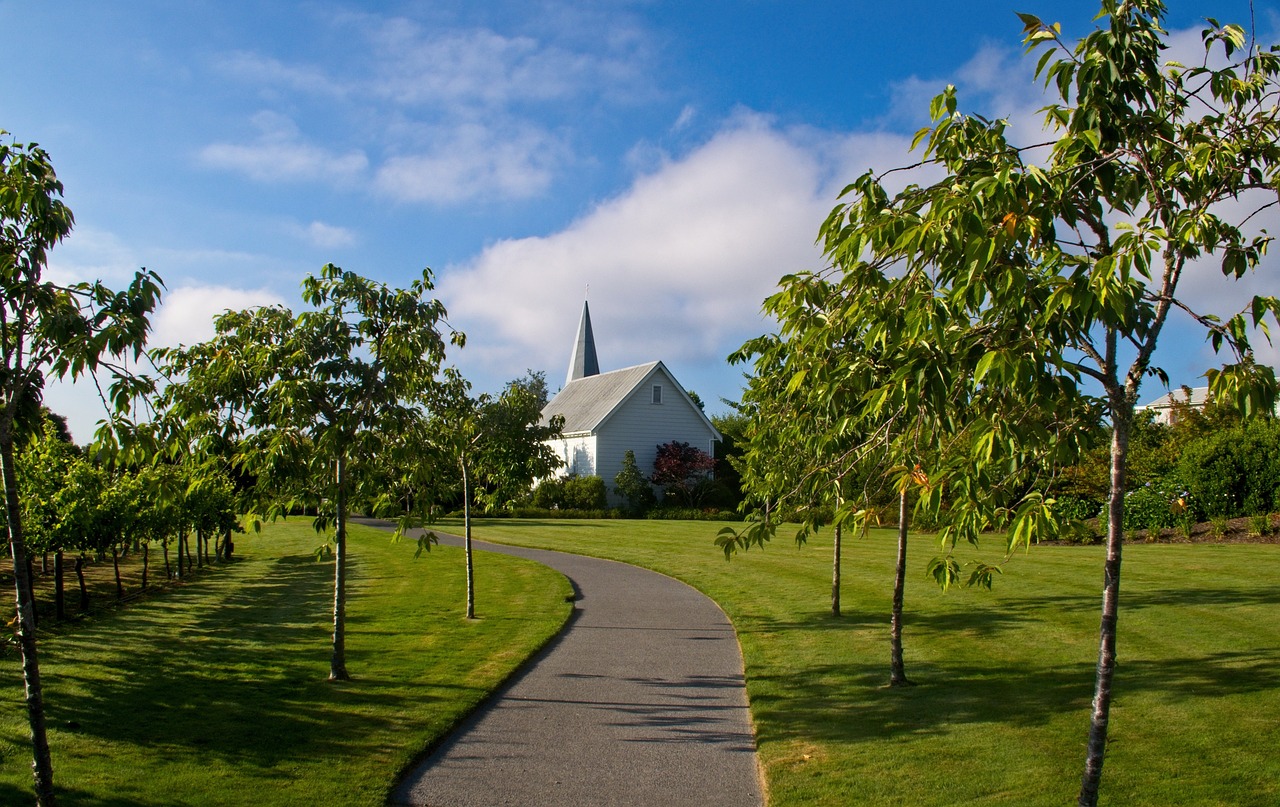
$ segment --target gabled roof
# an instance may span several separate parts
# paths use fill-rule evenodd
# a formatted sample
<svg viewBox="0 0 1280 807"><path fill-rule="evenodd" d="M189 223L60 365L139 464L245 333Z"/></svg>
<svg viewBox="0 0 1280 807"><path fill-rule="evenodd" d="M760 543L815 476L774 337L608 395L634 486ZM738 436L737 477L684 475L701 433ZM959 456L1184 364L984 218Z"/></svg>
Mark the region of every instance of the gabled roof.
<svg viewBox="0 0 1280 807"><path fill-rule="evenodd" d="M542 410L542 423L546 423L556 414L565 418L562 434L566 435L590 433L595 431L626 401L630 394L660 370L671 380L693 411L697 413L717 439L721 439L720 434L701 411L688 397L679 383L661 361L657 361L570 381Z"/></svg>
<svg viewBox="0 0 1280 807"><path fill-rule="evenodd" d="M567 434L591 432L615 410L626 398L661 362L653 362L570 381L542 410L544 424L557 414L566 419L561 433Z"/></svg>

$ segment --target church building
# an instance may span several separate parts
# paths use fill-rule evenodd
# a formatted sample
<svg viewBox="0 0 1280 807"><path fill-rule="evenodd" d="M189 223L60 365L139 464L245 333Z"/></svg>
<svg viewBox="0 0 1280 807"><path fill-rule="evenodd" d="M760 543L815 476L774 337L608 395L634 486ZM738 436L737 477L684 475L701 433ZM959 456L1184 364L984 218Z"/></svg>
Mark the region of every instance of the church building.
<svg viewBox="0 0 1280 807"><path fill-rule="evenodd" d="M651 475L658 445L674 441L687 443L712 455L719 433L661 360L605 373L600 372L588 307L585 302L564 388L542 409L543 424L556 415L565 417L561 438L550 443L565 463L559 474L600 477L604 480L611 507L623 501L612 489L627 449L633 451L641 474Z"/></svg>

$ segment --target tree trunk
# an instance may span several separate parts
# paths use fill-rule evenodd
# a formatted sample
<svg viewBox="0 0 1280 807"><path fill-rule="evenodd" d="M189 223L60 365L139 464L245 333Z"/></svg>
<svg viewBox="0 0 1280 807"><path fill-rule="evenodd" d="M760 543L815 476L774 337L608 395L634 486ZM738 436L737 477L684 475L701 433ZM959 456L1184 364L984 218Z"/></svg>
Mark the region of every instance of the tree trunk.
<svg viewBox="0 0 1280 807"><path fill-rule="evenodd" d="M83 569L85 558L83 551L76 559L74 567L78 582L80 593L80 610L83 612L89 609L90 600Z"/></svg>
<svg viewBox="0 0 1280 807"><path fill-rule="evenodd" d="M141 590L145 591L147 589L148 581L149 559L149 541L143 541L142 546L143 560L143 564L141 582Z"/></svg>
<svg viewBox="0 0 1280 807"><path fill-rule="evenodd" d="M52 762L47 736L42 687L39 671L30 560L26 552L17 484L11 423L0 423L0 472L3 478L6 514L15 582L15 591L18 620L18 639L22 661L24 688L33 753L33 772L37 806L52 807L55 803Z"/></svg>
<svg viewBox="0 0 1280 807"><path fill-rule="evenodd" d="M185 535L181 532L177 535L176 546L176 552L177 556L176 560L177 576L180 581L184 576L184 553Z"/></svg>
<svg viewBox="0 0 1280 807"><path fill-rule="evenodd" d="M838 521L834 529L833 570L831 598L832 606L832 616L837 617L841 616L840 596L841 580L841 560L842 526Z"/></svg>
<svg viewBox="0 0 1280 807"><path fill-rule="evenodd" d="M65 577L64 556L61 550L57 550L54 556L54 574L55 590L54 594L56 619L62 622L65 618Z"/></svg>
<svg viewBox="0 0 1280 807"><path fill-rule="evenodd" d="M162 542L162 548L165 566L166 579L172 579L173 575L172 570L170 565L168 540L165 538Z"/></svg>
<svg viewBox="0 0 1280 807"><path fill-rule="evenodd" d="M117 599L122 600L124 596L124 591L122 583L119 562L119 557L118 544L113 543L111 548L112 554L114 574L117 592Z"/></svg>
<svg viewBox="0 0 1280 807"><path fill-rule="evenodd" d="M226 561L232 560L234 545L232 538L232 531L228 529L224 535L223 543L224 557Z"/></svg>
<svg viewBox="0 0 1280 807"><path fill-rule="evenodd" d="M1116 665L1116 642L1124 510L1124 492L1131 421L1131 405L1127 411L1113 403L1113 437L1111 449L1111 487L1108 504L1107 552L1104 567L1104 585L1098 661L1085 768L1078 800L1079 807L1096 807L1106 747L1112 684Z"/></svg>
<svg viewBox="0 0 1280 807"><path fill-rule="evenodd" d="M335 563L333 642L329 680L349 680L350 677L345 667L345 636L346 516L347 499L345 458L339 455L336 465L336 482L337 486L336 501L337 509Z"/></svg>
<svg viewBox="0 0 1280 807"><path fill-rule="evenodd" d="M904 598L908 529L908 495L904 489L900 494L897 555L891 617L891 687L911 686L912 682L906 676L903 655L902 636L903 620L902 615Z"/></svg>
<svg viewBox="0 0 1280 807"><path fill-rule="evenodd" d="M462 476L464 504L464 541L466 572L466 619L475 619L472 541L468 479L465 456L460 462Z"/></svg>

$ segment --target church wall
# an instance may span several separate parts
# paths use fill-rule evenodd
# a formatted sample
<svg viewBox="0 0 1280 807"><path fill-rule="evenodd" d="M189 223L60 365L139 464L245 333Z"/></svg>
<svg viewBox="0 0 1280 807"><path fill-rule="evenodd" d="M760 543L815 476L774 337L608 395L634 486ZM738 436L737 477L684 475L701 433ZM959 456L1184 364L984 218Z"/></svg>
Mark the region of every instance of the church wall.
<svg viewBox="0 0 1280 807"><path fill-rule="evenodd" d="M605 480L611 506L624 503L613 491L614 478L620 470L626 450L634 450L639 471L647 476L651 474L658 445L673 441L686 442L710 454L714 452L712 434L699 414L679 390L677 381L660 370L645 383L639 386L600 428L596 450L597 474ZM652 403L652 388L656 383L663 387L662 403Z"/></svg>

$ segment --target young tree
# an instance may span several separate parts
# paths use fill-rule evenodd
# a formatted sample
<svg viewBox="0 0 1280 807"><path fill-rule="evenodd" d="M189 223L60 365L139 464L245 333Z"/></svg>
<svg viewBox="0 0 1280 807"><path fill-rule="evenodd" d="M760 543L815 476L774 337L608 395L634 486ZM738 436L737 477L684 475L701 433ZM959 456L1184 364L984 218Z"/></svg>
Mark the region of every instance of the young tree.
<svg viewBox="0 0 1280 807"><path fill-rule="evenodd" d="M511 381L498 398L482 395L474 399L469 395L470 384L453 370L448 372L448 389L435 408L435 422L424 431L427 452L452 458L458 468L464 519L464 548L467 584L465 612L467 619L475 619L474 563L471 516L472 503L478 503L487 511L505 506L526 495L535 480L548 476L563 463L546 441L559 435L564 420L557 415L548 426L540 424L545 390L543 374L530 371L529 376Z"/></svg>
<svg viewBox="0 0 1280 807"><path fill-rule="evenodd" d="M477 481L473 496L488 510L505 507L526 496L535 480L548 477L564 463L547 442L559 436L564 417L556 415L548 425L541 424L546 385L541 373L530 372L530 376L509 382L497 398L483 396L476 402L477 416L476 427L480 437L473 458Z"/></svg>
<svg viewBox="0 0 1280 807"><path fill-rule="evenodd" d="M629 449L625 453L620 470L614 479L614 492L625 498L632 513L636 515L641 515L650 510L657 501L651 483L640 470L633 450Z"/></svg>
<svg viewBox="0 0 1280 807"><path fill-rule="evenodd" d="M154 273L139 272L125 292L113 292L100 283L58 284L44 278L48 251L71 231L73 216L61 198L63 190L46 152L34 144L0 143L0 338L0 469L3 473L6 524L13 562L26 702L34 754L33 773L38 805L55 803L51 761L47 739L35 633L35 620L21 511L22 495L17 482L15 443L20 416L38 401L46 376L74 378L103 369L112 376L110 398L114 409L124 408L140 386L124 370L123 359L130 354L137 358L144 346L148 317L159 301L161 283Z"/></svg>
<svg viewBox="0 0 1280 807"><path fill-rule="evenodd" d="M1209 20L1203 61L1189 66L1162 62L1164 6L1157 0L1103 1L1106 25L1072 47L1061 39L1059 27L1024 14L1027 49L1044 49L1036 71L1057 99L1044 110L1051 137L1041 146L1020 147L1007 141L1008 123L960 113L954 88L948 88L932 105L933 126L920 131L924 165L946 172L944 179L889 195L880 176L866 174L848 187L821 231L844 301L831 316L867 320L876 339L892 348L895 365L882 394L910 385L934 421L944 425L975 397L989 396L988 418L965 439L966 461L949 476L949 497L966 507L983 499L972 468L991 468L990 457L1042 452L1063 434L1052 421L1063 402L1080 399L1086 381L1101 392L1097 403L1111 424L1109 519L1096 682L1080 805L1097 804L1115 669L1124 498L1129 442L1138 391L1146 375L1164 376L1152 359L1169 316L1179 311L1204 327L1214 348L1228 348L1236 359L1208 376L1214 394L1255 412L1269 409L1275 393L1274 372L1251 361L1249 329L1280 313L1280 300L1260 295L1237 314L1219 321L1182 292L1185 279L1215 256L1226 279L1238 279L1258 265L1271 239L1248 229L1255 213L1277 204L1280 126L1276 103L1280 53L1248 46L1243 29ZM1052 526L1049 509L1032 496L1010 530L1011 547ZM971 535L981 522L974 518L957 525L955 534ZM1044 481L1022 480L1033 493ZM939 577L951 579L945 563Z"/></svg>
<svg viewBox="0 0 1280 807"><path fill-rule="evenodd" d="M217 336L196 346L156 352L174 378L183 379L168 388L164 402L171 429L198 429L171 444L186 446L194 440L240 441L236 464L257 478L261 493L272 492L266 515L275 517L299 502L318 509L317 531L334 524L334 607L330 680L348 680L345 659L347 516L351 500L373 502L386 495L377 467L400 436L411 431L439 388L437 375L445 353L444 305L426 295L433 289L429 269L406 289L394 289L329 264L303 282L303 300L314 308L297 315L281 306L226 313L216 320ZM452 343L462 345L463 335L453 332Z"/></svg>

